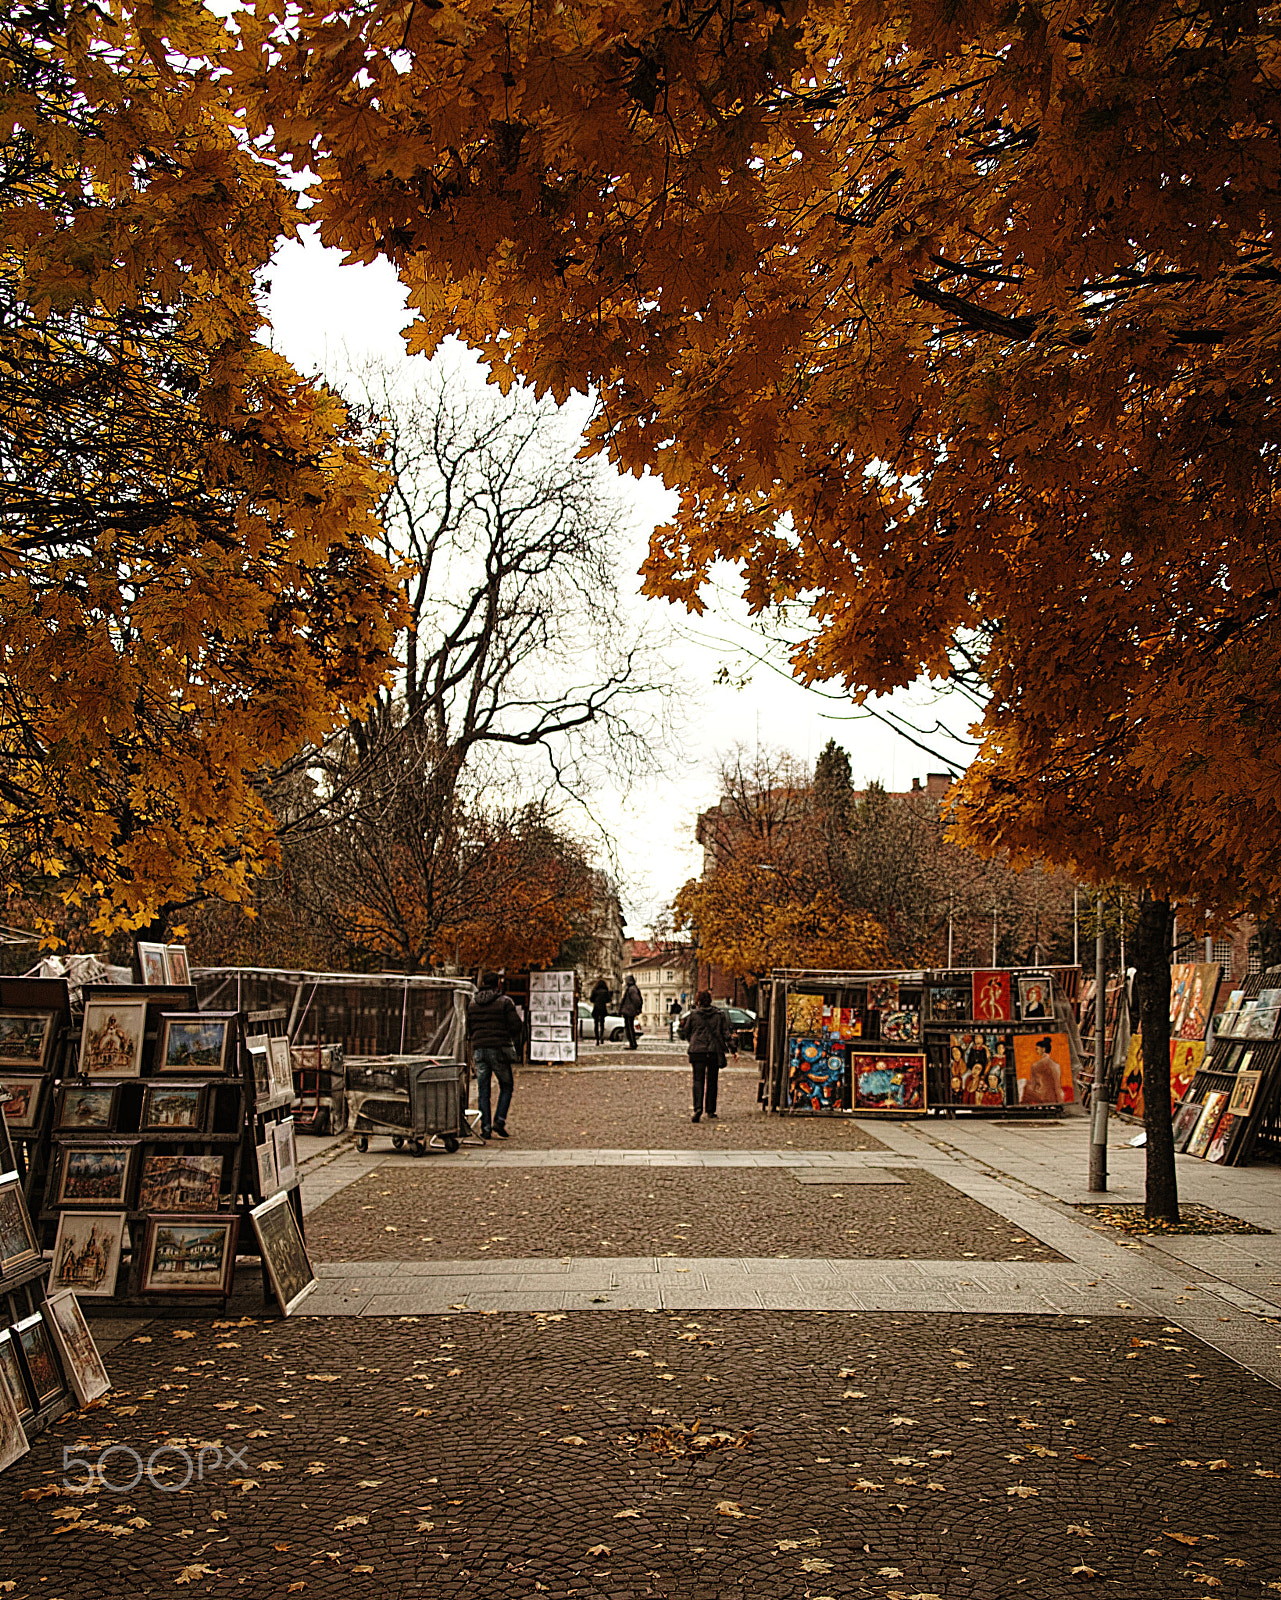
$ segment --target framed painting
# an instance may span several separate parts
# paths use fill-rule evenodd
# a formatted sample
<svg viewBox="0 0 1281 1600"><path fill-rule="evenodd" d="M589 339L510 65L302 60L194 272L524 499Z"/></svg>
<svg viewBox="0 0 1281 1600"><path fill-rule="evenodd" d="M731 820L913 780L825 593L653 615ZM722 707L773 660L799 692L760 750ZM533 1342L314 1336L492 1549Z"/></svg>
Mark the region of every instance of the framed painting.
<svg viewBox="0 0 1281 1600"><path fill-rule="evenodd" d="M1020 1016L1022 1020L1045 1020L1053 1017L1053 1010L1050 979L1046 977L1019 977L1018 982Z"/></svg>
<svg viewBox="0 0 1281 1600"><path fill-rule="evenodd" d="M5 1469L30 1449L23 1424L24 1414L15 1397L5 1358L0 1358L0 1366L5 1367L5 1382L0 1385L0 1472ZM16 1355L12 1354L12 1336L6 1331L3 1336L8 1345L14 1364L18 1364ZM34 1412L28 1405L25 1414L27 1421L34 1417Z"/></svg>
<svg viewBox="0 0 1281 1600"><path fill-rule="evenodd" d="M230 1292L235 1264L235 1251L240 1218L225 1216L150 1218L142 1257L141 1290L144 1294L211 1295L226 1297Z"/></svg>
<svg viewBox="0 0 1281 1600"><path fill-rule="evenodd" d="M1191 1137L1204 1110L1203 1103L1196 1101L1185 1101L1176 1111L1173 1118L1173 1142L1176 1151L1183 1151Z"/></svg>
<svg viewBox="0 0 1281 1600"><path fill-rule="evenodd" d="M1005 1105L1007 1071L1010 1061L1010 1038L1003 1032L966 1030L949 1035L949 1083L955 1104L992 1107Z"/></svg>
<svg viewBox="0 0 1281 1600"><path fill-rule="evenodd" d="M790 994L786 998L787 1030L790 1035L807 1035L820 1032L824 1002L822 995Z"/></svg>
<svg viewBox="0 0 1281 1600"><path fill-rule="evenodd" d="M144 1095L140 1125L143 1130L151 1132L193 1132L204 1131L207 1084L169 1082L148 1082Z"/></svg>
<svg viewBox="0 0 1281 1600"><path fill-rule="evenodd" d="M896 977L869 981L867 991L868 1010L876 1010L882 1013L892 1012L899 1009L899 981Z"/></svg>
<svg viewBox="0 0 1281 1600"><path fill-rule="evenodd" d="M29 1133L34 1131L39 1120L50 1081L46 1076L27 1077L5 1074L0 1084L10 1097L3 1103L4 1117L11 1131L18 1133Z"/></svg>
<svg viewBox="0 0 1281 1600"><path fill-rule="evenodd" d="M158 1075L202 1074L210 1076L223 1074L236 1013L198 1013L162 1015L154 1072Z"/></svg>
<svg viewBox="0 0 1281 1600"><path fill-rule="evenodd" d="M927 990L928 1017L932 1021L965 1021L971 1017L973 997L971 984L967 982L932 985Z"/></svg>
<svg viewBox="0 0 1281 1600"><path fill-rule="evenodd" d="M923 1054L885 1053L855 1055L852 1061L855 1109L870 1109L909 1112L925 1111L925 1058Z"/></svg>
<svg viewBox="0 0 1281 1600"><path fill-rule="evenodd" d="M276 1194L279 1188L275 1159L275 1143L269 1131L262 1145L256 1146L256 1155L258 1178L258 1192L261 1197L266 1198Z"/></svg>
<svg viewBox="0 0 1281 1600"><path fill-rule="evenodd" d="M113 1132L120 1089L119 1083L65 1084L59 1092L57 1124L60 1131Z"/></svg>
<svg viewBox="0 0 1281 1600"><path fill-rule="evenodd" d="M261 1041L247 1041L247 1046L253 1085L255 1103L260 1109L268 1106L271 1100L271 1071L267 1037L263 1036Z"/></svg>
<svg viewBox="0 0 1281 1600"><path fill-rule="evenodd" d="M13 1009L0 1009L0 1069L14 1069L31 1073L43 1071L47 1065L47 1058L57 1014L50 1012L36 1012Z"/></svg>
<svg viewBox="0 0 1281 1600"><path fill-rule="evenodd" d="M1172 1037L1189 1040L1205 1038L1222 968L1215 963L1179 963L1171 967L1171 988L1170 1017Z"/></svg>
<svg viewBox="0 0 1281 1600"><path fill-rule="evenodd" d="M37 1410L41 1410L64 1393L66 1388L50 1334L42 1315L39 1311L15 1324L12 1330L23 1359L28 1382L34 1398Z"/></svg>
<svg viewBox="0 0 1281 1600"><path fill-rule="evenodd" d="M14 1404L20 1422L24 1423L34 1418L36 1409L28 1388L24 1368L10 1329L0 1330L0 1372L3 1376L4 1384Z"/></svg>
<svg viewBox="0 0 1281 1600"><path fill-rule="evenodd" d="M58 1351L64 1371L80 1405L86 1406L111 1389L111 1383L74 1292L64 1291L45 1300L41 1308L47 1329Z"/></svg>
<svg viewBox="0 0 1281 1600"><path fill-rule="evenodd" d="M1246 1071L1238 1074L1229 1100L1228 1109L1233 1115L1248 1118L1252 1113L1262 1076L1261 1071Z"/></svg>
<svg viewBox="0 0 1281 1600"><path fill-rule="evenodd" d="M863 1032L863 1019L861 1011L856 1008L831 1005L824 1005L822 1017L823 1030L835 1041L842 1042L861 1037Z"/></svg>
<svg viewBox="0 0 1281 1600"><path fill-rule="evenodd" d="M164 946L164 956L168 983L186 986L191 984L191 977L186 944L175 943Z"/></svg>
<svg viewBox="0 0 1281 1600"><path fill-rule="evenodd" d="M164 986L170 982L164 944L140 941L136 941L136 945L141 983L148 986Z"/></svg>
<svg viewBox="0 0 1281 1600"><path fill-rule="evenodd" d="M1070 1103L1074 1100L1074 1092L1068 1035L1060 1033L1040 1035L1019 1035L1014 1038L1014 1058L1019 1104L1028 1106Z"/></svg>
<svg viewBox="0 0 1281 1600"><path fill-rule="evenodd" d="M270 1281L284 1315L289 1316L317 1285L288 1194L281 1194L250 1210L250 1215Z"/></svg>
<svg viewBox="0 0 1281 1600"><path fill-rule="evenodd" d="M79 1063L80 1075L88 1077L128 1078L140 1076L146 1021L146 1001L142 999L118 1000L95 999L85 1002Z"/></svg>
<svg viewBox="0 0 1281 1600"><path fill-rule="evenodd" d="M1142 1038L1140 1033L1136 1032L1131 1035L1116 1101L1116 1111L1135 1117L1143 1117L1144 1110Z"/></svg>
<svg viewBox="0 0 1281 1600"><path fill-rule="evenodd" d="M287 1117L275 1124L272 1130L277 1176L280 1187L284 1188L294 1183L297 1177L296 1159L295 1128L292 1117Z"/></svg>
<svg viewBox="0 0 1281 1600"><path fill-rule="evenodd" d="M1226 1109L1220 1117L1205 1153L1206 1162L1221 1164L1228 1160L1246 1119L1235 1114Z"/></svg>
<svg viewBox="0 0 1281 1600"><path fill-rule="evenodd" d="M844 1100L845 1060L843 1051L829 1047L826 1035L791 1039L789 1050L789 1105L795 1109L805 1108L815 1111L826 1111L842 1108Z"/></svg>
<svg viewBox="0 0 1281 1600"><path fill-rule="evenodd" d="M7 1274L21 1266L39 1260L41 1253L26 1205L21 1179L16 1171L0 1174L0 1272Z"/></svg>
<svg viewBox="0 0 1281 1600"><path fill-rule="evenodd" d="M294 1083L288 1038L281 1036L268 1039L269 1079L273 1098L290 1101L294 1098Z"/></svg>
<svg viewBox="0 0 1281 1600"><path fill-rule="evenodd" d="M1008 971L983 970L974 972L972 978L973 1018L981 1023L1012 1020L1010 975Z"/></svg>
<svg viewBox="0 0 1281 1600"><path fill-rule="evenodd" d="M921 1033L919 1010L897 1010L880 1013L880 1039L885 1042L908 1043L919 1041Z"/></svg>
<svg viewBox="0 0 1281 1600"><path fill-rule="evenodd" d="M1239 1019L1239 1013L1244 997L1244 991L1239 989L1231 991L1223 1012L1219 1017L1216 1033L1220 1037L1234 1037L1236 1024Z"/></svg>
<svg viewBox="0 0 1281 1600"><path fill-rule="evenodd" d="M127 1221L125 1211L96 1213L64 1211L60 1216L49 1279L49 1291L70 1290L83 1297L109 1298L114 1295Z"/></svg>
<svg viewBox="0 0 1281 1600"><path fill-rule="evenodd" d="M56 1198L57 1205L85 1209L125 1207L137 1146L130 1144L104 1147L84 1147L66 1146L62 1148Z"/></svg>
<svg viewBox="0 0 1281 1600"><path fill-rule="evenodd" d="M1219 1121L1226 1107L1229 1096L1227 1091L1215 1091L1208 1093L1203 1104L1202 1112L1185 1150L1190 1155L1203 1158L1209 1147Z"/></svg>
<svg viewBox="0 0 1281 1600"><path fill-rule="evenodd" d="M177 1155L147 1154L143 1164L137 1210L151 1212L215 1212L219 1209L223 1163L222 1155L181 1154Z"/></svg>
<svg viewBox="0 0 1281 1600"><path fill-rule="evenodd" d="M1203 1061L1206 1046L1204 1040L1185 1041L1171 1039L1170 1044L1170 1057L1171 1105L1172 1109L1185 1098L1193 1080Z"/></svg>
<svg viewBox="0 0 1281 1600"><path fill-rule="evenodd" d="M1265 1004L1262 995L1254 1002L1248 1003L1242 1014L1243 1020L1241 1032L1245 1038L1260 1040L1272 1039L1275 1035L1278 1018L1281 1014L1281 1008Z"/></svg>

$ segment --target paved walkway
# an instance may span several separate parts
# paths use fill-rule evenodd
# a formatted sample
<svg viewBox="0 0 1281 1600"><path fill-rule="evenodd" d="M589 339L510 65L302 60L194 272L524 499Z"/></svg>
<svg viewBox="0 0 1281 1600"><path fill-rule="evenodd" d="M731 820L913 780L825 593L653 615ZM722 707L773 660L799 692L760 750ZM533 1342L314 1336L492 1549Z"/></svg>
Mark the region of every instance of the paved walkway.
<svg viewBox="0 0 1281 1600"><path fill-rule="evenodd" d="M892 1181L896 1169L927 1171L1069 1258L1062 1263L745 1258L585 1257L510 1260L327 1262L317 1265L321 1286L307 1302L307 1314L323 1316L431 1315L452 1311L685 1310L903 1311L1160 1317L1189 1330L1246 1368L1281 1386L1281 1234L1123 1239L1073 1208L1076 1202L1105 1198L1084 1191L1088 1133L1085 1118L1042 1124L952 1121L870 1122L865 1126L884 1150L742 1150L528 1149L468 1144L456 1156L418 1159L332 1142L306 1160L305 1203L309 1211L373 1170L410 1166L420 1172L580 1166L782 1170L806 1181ZM1281 1173L1267 1168L1224 1169L1180 1158L1181 1198L1216 1206L1259 1226L1281 1229ZM1109 1201L1141 1200L1144 1153L1128 1146L1114 1124Z"/></svg>

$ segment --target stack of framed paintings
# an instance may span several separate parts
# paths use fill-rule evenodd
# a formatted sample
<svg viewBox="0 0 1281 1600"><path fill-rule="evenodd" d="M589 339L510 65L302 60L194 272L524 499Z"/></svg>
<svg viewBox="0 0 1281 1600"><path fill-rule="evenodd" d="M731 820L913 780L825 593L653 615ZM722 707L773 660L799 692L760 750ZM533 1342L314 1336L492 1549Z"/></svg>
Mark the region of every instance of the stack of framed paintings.
<svg viewBox="0 0 1281 1600"><path fill-rule="evenodd" d="M47 1150L47 1132L53 1113L53 1087L60 1068L71 1018L66 980L0 978L0 1105L3 1127L0 1137L0 1170L17 1170L22 1176L27 1204L31 1208L43 1179Z"/></svg>
<svg viewBox="0 0 1281 1600"><path fill-rule="evenodd" d="M1174 1114L1175 1150L1217 1164L1240 1165L1258 1157L1274 1158L1281 1154L1281 1045L1277 1018L1281 1011L1281 969L1249 976L1242 989L1233 992L1217 1025L1215 1042L1196 1065Z"/></svg>

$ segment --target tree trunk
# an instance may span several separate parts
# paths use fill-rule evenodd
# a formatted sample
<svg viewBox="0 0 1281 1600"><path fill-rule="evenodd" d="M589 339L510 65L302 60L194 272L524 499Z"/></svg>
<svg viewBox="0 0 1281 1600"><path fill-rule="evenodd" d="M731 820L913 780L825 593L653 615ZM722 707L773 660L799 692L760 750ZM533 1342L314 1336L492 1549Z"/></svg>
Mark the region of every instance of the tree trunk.
<svg viewBox="0 0 1281 1600"><path fill-rule="evenodd" d="M1169 901L1154 898L1145 890L1131 946L1136 968L1135 982L1143 1055L1143 1084L1146 1136L1146 1214L1149 1219L1177 1223L1179 1216L1170 1101L1169 1003L1172 920Z"/></svg>

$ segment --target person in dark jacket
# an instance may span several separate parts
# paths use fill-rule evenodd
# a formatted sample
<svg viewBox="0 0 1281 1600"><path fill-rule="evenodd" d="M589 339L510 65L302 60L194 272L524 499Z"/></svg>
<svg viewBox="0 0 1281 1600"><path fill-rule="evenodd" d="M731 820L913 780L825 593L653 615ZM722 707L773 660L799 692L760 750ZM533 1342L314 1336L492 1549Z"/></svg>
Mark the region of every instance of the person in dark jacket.
<svg viewBox="0 0 1281 1600"><path fill-rule="evenodd" d="M715 1120L719 1070L725 1063L727 1052L737 1055L737 1043L726 1012L713 1006L710 991L698 992L695 1008L680 1022L679 1036L689 1042L688 1056L693 1072L693 1122L698 1124L705 1108L709 1118Z"/></svg>
<svg viewBox="0 0 1281 1600"><path fill-rule="evenodd" d="M597 981L590 993L590 1002L593 1020L595 1043L601 1046L605 1041L605 1020L613 994L602 976Z"/></svg>
<svg viewBox="0 0 1281 1600"><path fill-rule="evenodd" d="M496 972L488 971L481 974L480 987L466 1010L466 1033L472 1047L476 1070L477 1100L481 1116L481 1138L488 1140L492 1133L507 1138L506 1121L514 1089L513 1064L518 1058L523 1036L523 1024L514 1002L502 992L502 979ZM499 1092L496 1109L491 1122L491 1077L498 1078Z"/></svg>
<svg viewBox="0 0 1281 1600"><path fill-rule="evenodd" d="M628 1048L634 1051L638 1049L635 1020L642 1010L644 1003L641 993L634 977L628 976L620 1004L620 1013L623 1019Z"/></svg>

